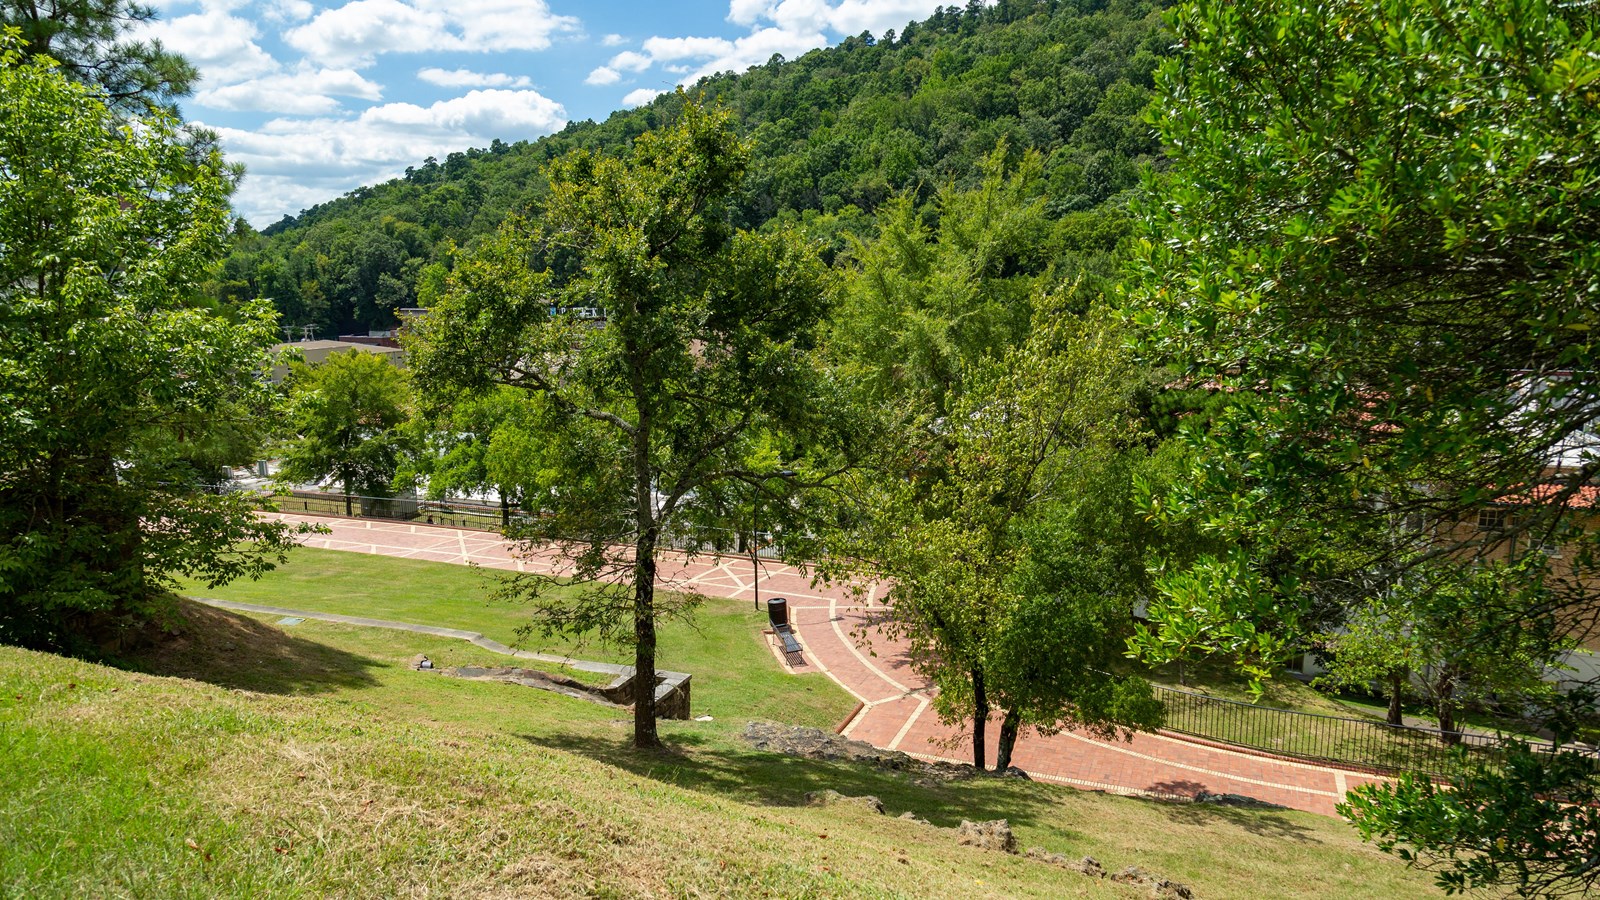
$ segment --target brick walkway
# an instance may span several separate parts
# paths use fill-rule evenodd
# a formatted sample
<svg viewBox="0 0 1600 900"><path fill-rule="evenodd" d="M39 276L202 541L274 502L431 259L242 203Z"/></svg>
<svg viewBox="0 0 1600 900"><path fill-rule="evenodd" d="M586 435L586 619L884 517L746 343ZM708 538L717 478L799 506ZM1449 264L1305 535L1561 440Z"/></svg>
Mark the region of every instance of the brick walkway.
<svg viewBox="0 0 1600 900"><path fill-rule="evenodd" d="M808 578L789 565L763 560L760 584L763 597L788 597L793 626L805 650L806 662L832 679L864 704L842 730L850 737L925 758L971 761L971 737L941 724L928 705L928 683L912 670L902 648L887 640L873 624L885 609L870 591L865 598L852 598L843 590L812 586ZM1379 780L1372 776L1208 746L1164 734L1139 734L1129 742L1107 742L1070 732L1048 737L1026 732L1018 741L1013 762L1035 778L1109 792L1190 797L1202 791L1244 795L1311 812L1334 816L1334 805L1349 788ZM492 568L562 574L565 563L552 553L517 557L507 543L495 534L381 520L264 513L270 518L325 525L332 533L305 537L306 546L452 563L475 563ZM705 557L692 561L666 553L660 564L663 587L692 590L708 596L738 599L752 598L751 566L747 557ZM994 759L997 720L989 727L989 759Z"/></svg>

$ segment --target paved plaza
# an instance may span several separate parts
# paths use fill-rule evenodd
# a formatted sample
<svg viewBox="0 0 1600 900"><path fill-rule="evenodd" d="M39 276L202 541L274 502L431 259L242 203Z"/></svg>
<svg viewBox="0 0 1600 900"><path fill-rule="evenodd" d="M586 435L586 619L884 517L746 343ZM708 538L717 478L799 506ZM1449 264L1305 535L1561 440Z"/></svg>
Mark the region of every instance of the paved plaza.
<svg viewBox="0 0 1600 900"><path fill-rule="evenodd" d="M929 684L913 671L902 647L888 640L876 624L885 611L872 588L860 596L843 587L816 586L797 568L770 560L761 561L761 597L786 596L794 629L804 649L805 667L827 675L863 704L841 729L849 737L924 758L970 762L972 737L939 722L929 705ZM1068 731L1049 737L1027 732L1018 741L1013 762L1033 778L1117 793L1191 797L1199 793L1237 794L1329 816L1347 789L1380 779L1369 775L1236 751L1161 733L1136 735L1131 741L1105 741ZM269 518L324 525L330 533L305 536L305 546L518 571L564 574L565 562L552 552L518 556L511 545L496 534L391 521L272 513ZM660 559L661 587L696 591L709 597L752 600L755 587L750 558L704 556L693 559L665 552ZM991 761L998 730L998 718L989 725Z"/></svg>

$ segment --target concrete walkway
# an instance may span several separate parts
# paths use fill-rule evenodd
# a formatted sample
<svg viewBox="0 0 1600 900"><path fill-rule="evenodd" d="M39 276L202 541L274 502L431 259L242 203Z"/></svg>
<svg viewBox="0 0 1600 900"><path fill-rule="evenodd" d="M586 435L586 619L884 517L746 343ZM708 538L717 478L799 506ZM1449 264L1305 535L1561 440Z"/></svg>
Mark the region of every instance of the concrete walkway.
<svg viewBox="0 0 1600 900"><path fill-rule="evenodd" d="M518 658L560 664L576 670L619 676L633 674L633 667L575 659L558 655L518 650L488 638L480 633L443 627L295 609L270 605L256 604L201 597L193 597L196 602L223 609L402 631L440 637L463 640L495 653Z"/></svg>
<svg viewBox="0 0 1600 900"><path fill-rule="evenodd" d="M914 672L902 646L888 640L877 624L886 611L871 589L860 599L841 588L818 587L793 566L762 560L760 594L788 598L792 621L809 663L859 700L863 706L841 729L847 736L923 758L970 762L971 735L940 723L929 707L929 683ZM1135 735L1129 742L1107 742L1070 731L1045 737L1028 731L1018 741L1013 762L1035 778L1114 793L1189 798L1201 792L1236 794L1330 816L1348 788L1385 779L1349 771L1266 757L1199 743L1164 733ZM510 544L494 534L374 519L353 519L273 513L266 518L325 525L331 533L304 537L305 546L520 571L563 575L568 565L557 555L546 551L518 557ZM694 591L710 597L752 600L754 581L748 557L705 557L691 560L670 552L660 561L662 587ZM990 723L989 759L993 760L998 720ZM428 632L484 643L448 628Z"/></svg>

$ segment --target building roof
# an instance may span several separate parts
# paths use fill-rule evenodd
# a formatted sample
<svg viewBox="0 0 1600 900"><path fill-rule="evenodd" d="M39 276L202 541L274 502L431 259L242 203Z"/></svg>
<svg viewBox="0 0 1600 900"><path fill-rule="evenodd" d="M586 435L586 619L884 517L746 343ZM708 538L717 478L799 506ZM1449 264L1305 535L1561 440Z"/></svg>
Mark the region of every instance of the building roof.
<svg viewBox="0 0 1600 900"><path fill-rule="evenodd" d="M1593 509L1600 505L1600 485L1579 485L1574 488L1567 485L1552 483L1541 483L1507 493L1497 498L1494 502L1500 505L1515 506L1533 506L1565 500L1565 506L1572 509Z"/></svg>

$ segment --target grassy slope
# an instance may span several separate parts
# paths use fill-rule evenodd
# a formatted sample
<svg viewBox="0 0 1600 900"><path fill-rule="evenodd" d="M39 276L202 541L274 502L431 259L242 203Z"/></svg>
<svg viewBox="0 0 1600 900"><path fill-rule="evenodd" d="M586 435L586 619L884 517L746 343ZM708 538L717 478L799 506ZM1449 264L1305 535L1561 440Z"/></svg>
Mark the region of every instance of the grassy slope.
<svg viewBox="0 0 1600 900"><path fill-rule="evenodd" d="M517 627L528 619L525 610L514 605L485 603L492 574L462 566L301 547L290 564L257 582L243 582L212 590L192 589L197 595L322 612L338 613L479 631L494 639L526 649L606 662L632 663L631 649L532 636L518 644ZM850 713L856 701L822 675L802 679L806 687L797 689L794 680L775 665L760 635L767 619L750 606L732 601L710 600L697 611L692 623L668 622L659 631L658 668L693 673L692 694L695 713L717 715L734 708L746 719L757 718L831 728ZM502 666L511 660L458 641L434 640L398 632L357 629L364 646L382 647L397 660L423 651L442 666L484 661ZM295 636L340 633L340 627L310 621L288 629ZM233 686L261 689L244 669ZM191 675L189 671L168 667L163 674ZM211 661L203 660L204 671L210 671Z"/></svg>
<svg viewBox="0 0 1600 900"><path fill-rule="evenodd" d="M143 663L151 669L205 676L215 685L123 672L24 651L0 649L0 740L11 762L0 775L0 895L236 896L240 895L699 896L1134 897L1137 893L1030 861L956 846L950 833L848 809L799 807L804 791L827 788L882 797L892 814L910 810L946 827L968 819L1009 818L1024 846L1098 857L1111 869L1135 863L1193 885L1202 898L1273 896L1335 898L1431 896L1426 878L1361 845L1343 823L1307 814L1168 805L993 778L921 785L901 774L754 752L735 737L747 718L764 717L832 725L846 699L824 678L779 676L740 604L714 603L703 612L704 634L683 631L673 638L678 665L696 672L697 712L711 710L716 721L662 723L674 753L640 755L626 749L627 725L615 710L513 686L458 681L409 671L403 663L419 651L449 664L483 659L483 652L459 642L311 622L281 630L258 617L195 611L186 634ZM296 557L289 571L311 564L316 554Z"/></svg>

